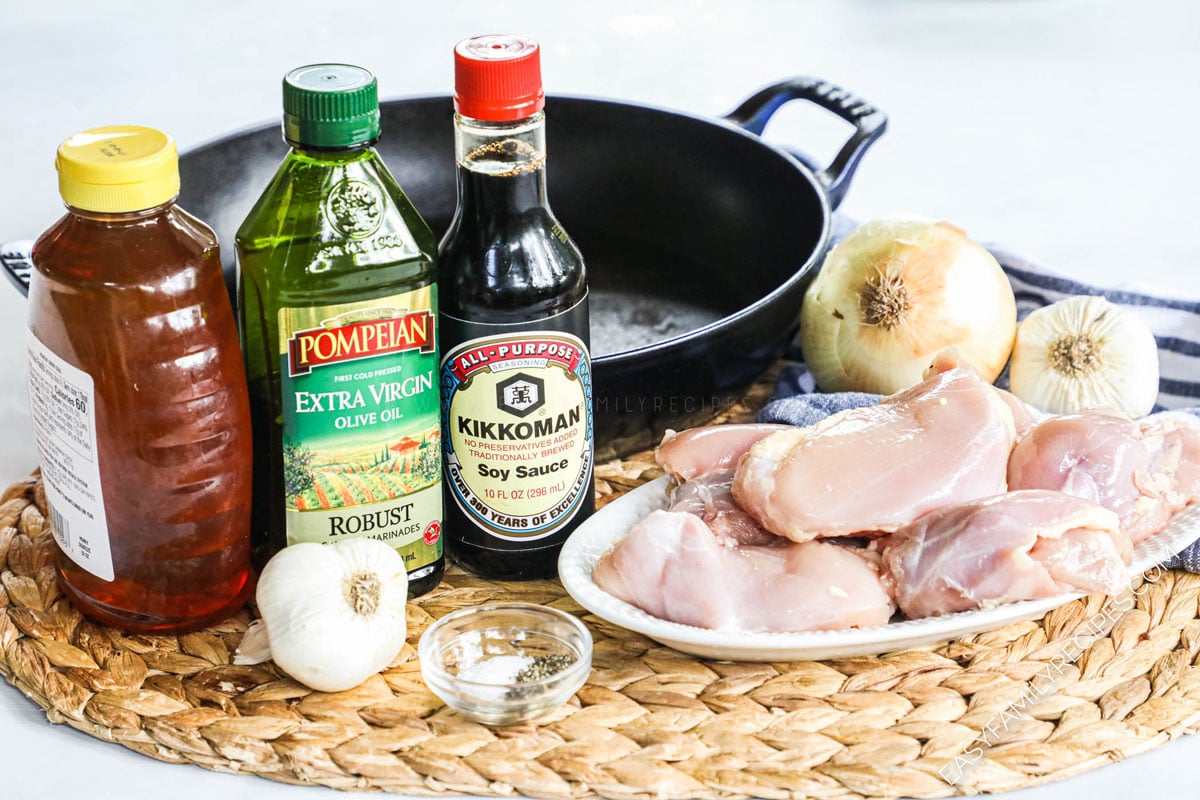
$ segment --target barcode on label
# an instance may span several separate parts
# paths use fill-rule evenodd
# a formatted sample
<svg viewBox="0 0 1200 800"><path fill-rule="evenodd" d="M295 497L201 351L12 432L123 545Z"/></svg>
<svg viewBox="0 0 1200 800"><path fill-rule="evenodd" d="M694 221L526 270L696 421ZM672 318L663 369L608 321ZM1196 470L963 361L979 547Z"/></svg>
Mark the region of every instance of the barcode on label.
<svg viewBox="0 0 1200 800"><path fill-rule="evenodd" d="M52 506L50 506L51 519L55 537L63 550L70 550L71 543L70 534L70 526L67 520Z"/></svg>

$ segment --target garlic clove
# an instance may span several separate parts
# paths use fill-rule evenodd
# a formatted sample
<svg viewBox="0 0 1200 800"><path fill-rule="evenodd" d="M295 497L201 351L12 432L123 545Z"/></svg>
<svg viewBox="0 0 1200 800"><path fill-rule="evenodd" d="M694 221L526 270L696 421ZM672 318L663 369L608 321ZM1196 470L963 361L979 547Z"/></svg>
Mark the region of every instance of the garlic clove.
<svg viewBox="0 0 1200 800"><path fill-rule="evenodd" d="M256 598L275 664L299 681L320 691L340 691L351 688L389 665L402 649L406 635L407 575L403 559L393 548L372 539L354 539L330 545L302 543L289 546L270 560L260 578Z"/></svg>
<svg viewBox="0 0 1200 800"><path fill-rule="evenodd" d="M1048 412L1060 414L1096 407L1107 407L1135 419L1149 414L1157 400L1159 377L1157 344L1153 334L1137 315L1100 297L1076 296L1034 311L1019 325L1010 368L1010 383L1013 393L1026 402Z"/></svg>
<svg viewBox="0 0 1200 800"><path fill-rule="evenodd" d="M261 619L251 621L234 655L233 661L234 665L255 665L271 660L271 653L269 639L266 628Z"/></svg>

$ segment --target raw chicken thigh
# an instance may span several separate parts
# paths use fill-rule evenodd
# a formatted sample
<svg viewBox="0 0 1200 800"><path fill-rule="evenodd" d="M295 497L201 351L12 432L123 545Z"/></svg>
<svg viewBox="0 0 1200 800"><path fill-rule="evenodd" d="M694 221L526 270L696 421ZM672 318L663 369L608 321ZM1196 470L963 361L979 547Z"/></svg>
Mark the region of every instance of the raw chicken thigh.
<svg viewBox="0 0 1200 800"><path fill-rule="evenodd" d="M767 531L749 514L740 508L733 499L732 486L735 471L731 469L720 469L709 472L687 481L676 488L672 497L670 510L694 514L702 520L719 540L725 543L767 546L786 544L788 540Z"/></svg>
<svg viewBox="0 0 1200 800"><path fill-rule="evenodd" d="M1180 417L1162 416L1149 423L1143 423L1143 430L1154 429L1161 431L1168 447L1174 448L1177 444L1180 450L1180 461L1176 472L1175 491L1188 503L1200 501L1200 425L1192 416Z"/></svg>
<svg viewBox="0 0 1200 800"><path fill-rule="evenodd" d="M1164 528L1174 513L1200 496L1197 458L1200 454L1200 431L1190 425L1169 421L1151 421L1138 424L1116 413L1099 410L1055 417L1039 425L1014 448L1007 471L1010 489L1044 489L1058 491L1089 500L1118 514L1122 528L1135 544Z"/></svg>
<svg viewBox="0 0 1200 800"><path fill-rule="evenodd" d="M992 385L992 390L1004 403L1012 413L1015 431L1015 438L1019 442L1046 416L1010 392ZM930 366L923 375L923 379L960 367L970 365L963 362L954 348L947 348L936 355Z"/></svg>
<svg viewBox="0 0 1200 800"><path fill-rule="evenodd" d="M821 542L768 547L723 545L695 514L657 510L639 523L597 564L592 578L602 589L660 619L711 629L746 631L795 631L835 629L886 624L895 610L874 565L848 548Z"/></svg>
<svg viewBox="0 0 1200 800"><path fill-rule="evenodd" d="M1045 416L1010 392L993 386L994 391L1008 407L1013 416L1016 442L1020 441L1035 428L1039 421Z"/></svg>
<svg viewBox="0 0 1200 800"><path fill-rule="evenodd" d="M930 511L1005 492L1008 460L1015 440L1013 413L997 391L968 367L954 367L937 372L937 363L926 380L909 390L886 398L876 406L842 411L811 427L786 429L756 442L738 467L733 488L735 500L769 530L797 542L818 538L891 532Z"/></svg>
<svg viewBox="0 0 1200 800"><path fill-rule="evenodd" d="M719 426L695 428L680 432L669 431L655 452L655 459L668 473L680 480L689 480L714 470L729 469L736 467L739 461L754 444L772 433L793 428L782 424L732 424Z"/></svg>
<svg viewBox="0 0 1200 800"><path fill-rule="evenodd" d="M658 618L711 629L746 631L804 631L883 625L891 619L897 605L912 619L1079 591L1114 593L1124 588L1132 544L1162 529L1177 510L1200 498L1200 425L1165 417L1139 424L1101 410L1048 419L1009 393L984 382L950 350L935 357L922 383L869 407L844 411L806 428L783 425L731 425L669 433L655 453L660 465L677 480L667 510L655 511L631 529L598 563L592 577L602 589ZM840 537L875 537L870 550L834 541Z"/></svg>
<svg viewBox="0 0 1200 800"><path fill-rule="evenodd" d="M749 514L738 506L731 494L736 465L753 444L771 434L791 427L777 424L735 424L715 427L690 429L681 433L669 432L655 452L655 458L666 471L682 482L673 492L670 510L694 514L703 520L717 538L725 543L770 546L788 541L766 530Z"/></svg>
<svg viewBox="0 0 1200 800"><path fill-rule="evenodd" d="M1117 514L1084 500L1057 492L1032 490L1015 492L935 511L900 529L883 543L883 569L900 608L908 617L917 618L1051 596L1073 590L1115 593L1126 585L1125 567L1130 549L1128 538L1119 530Z"/></svg>

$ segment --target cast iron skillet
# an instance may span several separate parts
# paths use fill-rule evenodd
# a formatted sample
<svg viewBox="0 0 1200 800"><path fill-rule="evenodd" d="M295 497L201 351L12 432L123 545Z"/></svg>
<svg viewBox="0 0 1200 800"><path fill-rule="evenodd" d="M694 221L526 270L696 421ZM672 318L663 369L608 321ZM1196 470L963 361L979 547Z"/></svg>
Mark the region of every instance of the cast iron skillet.
<svg viewBox="0 0 1200 800"><path fill-rule="evenodd" d="M586 256L591 293L597 459L630 453L657 443L666 429L697 426L734 401L782 353L796 330L803 291L828 244L831 210L839 204L863 153L884 132L887 117L872 105L823 80L803 77L783 81L756 93L722 121L625 103L555 96L547 100L549 200L554 211ZM227 282L234 293L233 243L236 230L287 152L276 124L221 138L181 156L181 205L214 227L222 243ZM383 102L380 152L403 188L439 237L447 227L456 204L451 98L431 97ZM854 132L828 168L816 168L758 138L776 109L796 98L813 102L855 125ZM20 247L4 246L6 267L23 290L19 277Z"/></svg>

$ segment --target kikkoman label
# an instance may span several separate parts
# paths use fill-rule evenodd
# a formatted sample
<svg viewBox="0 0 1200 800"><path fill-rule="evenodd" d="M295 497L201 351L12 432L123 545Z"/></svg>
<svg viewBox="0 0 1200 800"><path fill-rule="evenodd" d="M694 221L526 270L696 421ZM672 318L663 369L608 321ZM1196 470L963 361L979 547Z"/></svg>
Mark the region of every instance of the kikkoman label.
<svg viewBox="0 0 1200 800"><path fill-rule="evenodd" d="M435 562L442 553L441 435L439 407L435 287L428 286L411 292L364 302L309 308L286 308L279 311L287 542L332 542L354 537L372 537L395 547L404 558L410 573Z"/></svg>
<svg viewBox="0 0 1200 800"><path fill-rule="evenodd" d="M586 345L578 337L562 332L531 332L475 338L451 350L441 364L449 492L463 512L484 530L502 539L528 541L549 535L573 519L590 484L593 448L591 364Z"/></svg>

